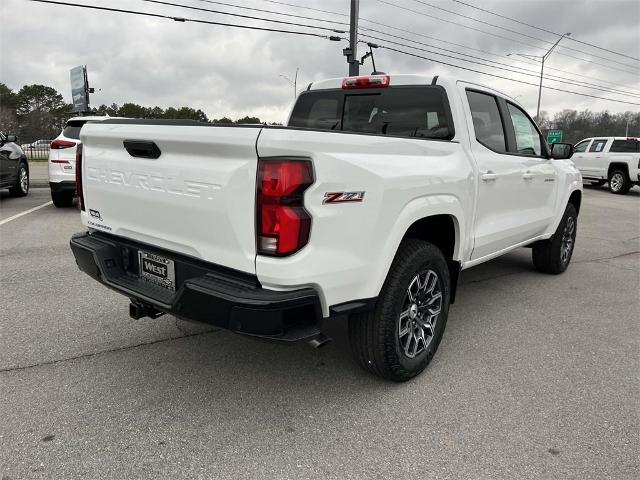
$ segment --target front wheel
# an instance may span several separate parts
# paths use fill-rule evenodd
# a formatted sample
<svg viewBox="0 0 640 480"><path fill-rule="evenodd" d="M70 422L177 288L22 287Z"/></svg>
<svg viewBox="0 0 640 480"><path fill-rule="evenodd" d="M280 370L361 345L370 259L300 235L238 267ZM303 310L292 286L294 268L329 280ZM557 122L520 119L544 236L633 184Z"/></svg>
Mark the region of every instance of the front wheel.
<svg viewBox="0 0 640 480"><path fill-rule="evenodd" d="M10 194L15 197L22 197L27 195L29 191L29 173L27 168L24 163L20 163L18 167L18 173L15 184L10 190Z"/></svg>
<svg viewBox="0 0 640 480"><path fill-rule="evenodd" d="M448 315L450 296L450 275L444 256L438 248L427 242L414 239L405 239L400 246L373 310L366 313L354 314L349 320L349 340L355 357L360 365L371 372L384 378L399 382L409 380L422 372L433 358L443 335Z"/></svg>
<svg viewBox="0 0 640 480"><path fill-rule="evenodd" d="M554 235L548 240L538 242L533 246L532 253L533 264L536 269L544 273L557 274L564 272L567 268L570 262L574 248L577 230L577 213L573 204L568 204L562 219Z"/></svg>
<svg viewBox="0 0 640 480"><path fill-rule="evenodd" d="M632 185L630 180L627 175L625 171L621 170L615 170L610 173L609 178L609 188L612 193L616 194L620 194L624 195L629 191Z"/></svg>

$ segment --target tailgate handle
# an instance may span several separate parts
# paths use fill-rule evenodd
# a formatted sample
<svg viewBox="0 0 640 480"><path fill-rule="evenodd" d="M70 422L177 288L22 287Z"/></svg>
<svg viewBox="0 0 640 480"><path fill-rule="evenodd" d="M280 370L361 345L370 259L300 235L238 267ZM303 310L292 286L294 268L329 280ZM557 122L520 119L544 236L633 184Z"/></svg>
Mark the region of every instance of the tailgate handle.
<svg viewBox="0 0 640 480"><path fill-rule="evenodd" d="M123 143L124 147L127 151L132 157L155 159L159 158L161 152L158 146L153 141L139 140L124 140Z"/></svg>

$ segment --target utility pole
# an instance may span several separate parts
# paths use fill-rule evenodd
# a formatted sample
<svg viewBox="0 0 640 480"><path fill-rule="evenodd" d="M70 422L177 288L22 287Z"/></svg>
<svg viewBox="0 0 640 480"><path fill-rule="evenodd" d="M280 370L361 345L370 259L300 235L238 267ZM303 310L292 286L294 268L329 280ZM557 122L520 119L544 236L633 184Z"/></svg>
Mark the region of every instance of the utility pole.
<svg viewBox="0 0 640 480"><path fill-rule="evenodd" d="M347 55L347 59L349 66L349 76L359 76L359 61L357 55L358 33L359 0L351 0L350 15L350 51Z"/></svg>
<svg viewBox="0 0 640 480"><path fill-rule="evenodd" d="M541 98L543 77L544 69L544 65L545 61L560 42L564 38L571 35L571 33L565 33L559 38L543 56L538 56L516 53L515 55L531 58L541 61L541 71L540 76L538 97L537 106L536 120L539 121ZM513 55L510 52L507 56Z"/></svg>

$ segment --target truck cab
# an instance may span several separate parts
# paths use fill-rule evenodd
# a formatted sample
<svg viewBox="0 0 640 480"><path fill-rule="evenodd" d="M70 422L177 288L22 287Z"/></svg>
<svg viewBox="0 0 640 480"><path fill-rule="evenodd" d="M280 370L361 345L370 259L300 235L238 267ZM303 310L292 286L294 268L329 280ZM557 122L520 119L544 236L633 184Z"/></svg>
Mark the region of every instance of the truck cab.
<svg viewBox="0 0 640 480"><path fill-rule="evenodd" d="M640 185L640 140L635 137L593 137L582 140L575 145L575 150L572 159L586 181L595 185L601 186L608 183L610 191L615 194L626 194L635 185Z"/></svg>

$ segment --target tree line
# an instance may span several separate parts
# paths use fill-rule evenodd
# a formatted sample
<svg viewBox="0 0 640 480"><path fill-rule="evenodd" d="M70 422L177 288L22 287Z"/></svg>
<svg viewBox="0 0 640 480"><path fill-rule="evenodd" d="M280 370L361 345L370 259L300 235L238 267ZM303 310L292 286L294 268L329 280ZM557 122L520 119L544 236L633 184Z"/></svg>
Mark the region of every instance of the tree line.
<svg viewBox="0 0 640 480"><path fill-rule="evenodd" d="M541 129L545 134L550 130L563 130L563 142L575 144L585 138L594 137L617 136L627 136L640 137L640 112L626 112L613 114L607 111L595 112L588 110L578 111L570 109L566 109L556 113L551 119L546 111L541 111L538 123Z"/></svg>
<svg viewBox="0 0 640 480"><path fill-rule="evenodd" d="M52 87L36 84L24 86L15 92L5 84L0 83L0 131L18 135L21 143L27 143L39 139L53 139L59 134L67 119L76 115L73 111L72 105L64 102L63 96ZM545 134L552 129L563 129L563 141L575 144L583 138L599 136L625 136L627 132L629 136L640 137L640 112L627 112L613 114L607 111L595 112L588 110L579 111L567 109L557 113L551 118L546 111L542 111L538 123ZM90 112L95 115L107 115L115 117L172 119L189 119L202 122L226 124L239 124L262 123L258 117L246 116L235 121L225 116L212 120L200 109L185 106L176 108L147 107L129 102L123 104L101 105Z"/></svg>
<svg viewBox="0 0 640 480"><path fill-rule="evenodd" d="M52 139L58 136L68 119L79 114L73 112L73 106L65 102L62 95L53 88L48 86L35 84L24 86L17 91L12 90L5 84L0 82L0 130L6 134L14 134L18 136L20 143L28 143L40 139ZM189 119L207 123L234 124L248 124L263 123L258 117L246 116L235 121L225 116L210 120L202 110L185 106L176 108L147 107L128 102L123 104L101 105L91 110L90 115L107 115L116 117L169 119Z"/></svg>

